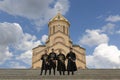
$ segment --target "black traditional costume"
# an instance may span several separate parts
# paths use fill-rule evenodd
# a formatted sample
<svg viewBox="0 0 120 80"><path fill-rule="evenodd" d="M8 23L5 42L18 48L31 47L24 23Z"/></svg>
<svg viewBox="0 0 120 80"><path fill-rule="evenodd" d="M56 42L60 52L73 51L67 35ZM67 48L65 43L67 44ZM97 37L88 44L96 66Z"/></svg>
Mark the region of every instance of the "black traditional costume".
<svg viewBox="0 0 120 80"><path fill-rule="evenodd" d="M51 69L53 68L54 75L55 75L56 63L56 53L52 52L49 54L49 60L50 66L49 73L51 76Z"/></svg>
<svg viewBox="0 0 120 80"><path fill-rule="evenodd" d="M41 76L44 69L45 71L45 76L46 74L48 69L49 69L48 56L47 54L43 54L41 58L42 62L41 72Z"/></svg>
<svg viewBox="0 0 120 80"><path fill-rule="evenodd" d="M67 66L68 76L70 71L71 73L72 71L72 75L75 73L73 72L77 70L77 69L75 61L76 60L76 56L74 52L70 51L67 55L66 57L68 60Z"/></svg>
<svg viewBox="0 0 120 80"><path fill-rule="evenodd" d="M57 64L58 62L57 67L57 72L58 70L61 76L61 72L63 71L63 75L64 75L66 70L65 63L65 59L66 59L64 54L60 53L57 55Z"/></svg>

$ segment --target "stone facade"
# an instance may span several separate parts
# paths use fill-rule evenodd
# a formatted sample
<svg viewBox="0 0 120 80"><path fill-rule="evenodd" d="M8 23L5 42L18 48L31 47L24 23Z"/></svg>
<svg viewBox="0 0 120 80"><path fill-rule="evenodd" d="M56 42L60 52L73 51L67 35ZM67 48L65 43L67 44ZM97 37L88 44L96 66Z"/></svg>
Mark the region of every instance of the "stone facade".
<svg viewBox="0 0 120 80"><path fill-rule="evenodd" d="M41 61L40 59L42 54L44 54L44 51L47 50L48 50L48 53L50 53L52 48L54 48L56 53L58 53L58 51L60 48L65 55L69 52L69 48L72 47L74 52L75 52L77 58L76 62L77 64L77 68L84 69L86 68L86 60L85 49L81 47L78 45L74 45L71 40L69 34L69 30L70 24L68 20L63 16L59 13L55 16L55 17L50 20L48 24L49 29L49 33L48 40L47 40L45 45L40 45L34 48L33 49L32 63L32 67L33 69L40 68L41 66Z"/></svg>

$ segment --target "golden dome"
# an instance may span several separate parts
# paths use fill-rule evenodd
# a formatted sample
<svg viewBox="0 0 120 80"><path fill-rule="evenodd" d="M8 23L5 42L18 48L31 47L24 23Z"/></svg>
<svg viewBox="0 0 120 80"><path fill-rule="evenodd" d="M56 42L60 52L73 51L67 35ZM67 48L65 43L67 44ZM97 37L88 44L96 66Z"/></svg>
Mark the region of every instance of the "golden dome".
<svg viewBox="0 0 120 80"><path fill-rule="evenodd" d="M50 20L48 24L48 25L53 22L56 21L63 21L68 23L68 25L70 25L69 21L61 14L60 13L56 13L58 14Z"/></svg>

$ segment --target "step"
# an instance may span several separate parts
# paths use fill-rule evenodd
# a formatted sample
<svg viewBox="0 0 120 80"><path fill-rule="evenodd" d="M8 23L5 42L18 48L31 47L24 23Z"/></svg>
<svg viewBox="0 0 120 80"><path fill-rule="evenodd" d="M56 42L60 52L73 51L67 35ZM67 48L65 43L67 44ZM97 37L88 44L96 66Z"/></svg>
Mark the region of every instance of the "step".
<svg viewBox="0 0 120 80"><path fill-rule="evenodd" d="M67 73L66 71L66 75L62 76L60 76L58 72L57 72L55 76L53 75L49 75L47 74L46 76L42 75L43 76L39 75L40 73L40 69L0 69L0 80L39 80L37 79L42 80L51 80L49 79L54 80L81 80L79 79L84 80L120 80L120 69L91 69L79 70L75 72L75 75L67 75Z"/></svg>

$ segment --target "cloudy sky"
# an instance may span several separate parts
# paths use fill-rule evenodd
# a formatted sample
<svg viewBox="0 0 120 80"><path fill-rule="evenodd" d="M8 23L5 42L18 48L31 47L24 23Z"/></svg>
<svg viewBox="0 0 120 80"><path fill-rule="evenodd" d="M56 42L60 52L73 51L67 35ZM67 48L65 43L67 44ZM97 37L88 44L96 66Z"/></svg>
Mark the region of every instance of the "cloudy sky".
<svg viewBox="0 0 120 80"><path fill-rule="evenodd" d="M57 14L58 10L59 7L60 9L62 14L68 19L71 24L70 29L70 36L74 44L78 44L82 47L86 48L86 52L87 66L89 68L120 68L120 4L119 6L120 0L0 0L0 68L30 68L31 66L32 48L36 47L37 45L44 44L48 36L48 22L51 18Z"/></svg>

